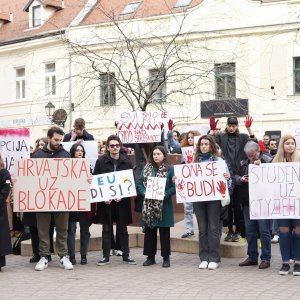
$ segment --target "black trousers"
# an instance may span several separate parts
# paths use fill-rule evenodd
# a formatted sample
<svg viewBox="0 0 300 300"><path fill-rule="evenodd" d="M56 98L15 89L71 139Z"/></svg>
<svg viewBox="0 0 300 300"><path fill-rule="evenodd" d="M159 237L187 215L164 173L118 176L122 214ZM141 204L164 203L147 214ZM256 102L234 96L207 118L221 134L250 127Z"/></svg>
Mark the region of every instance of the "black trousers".
<svg viewBox="0 0 300 300"><path fill-rule="evenodd" d="M120 236L119 227L120 226L116 225L116 233L114 237L114 234L113 225L111 225L111 249L120 250L121 250L120 240Z"/></svg>
<svg viewBox="0 0 300 300"><path fill-rule="evenodd" d="M103 256L105 257L109 257L111 248L112 241L112 237L113 231L112 233L113 228L112 224L103 224L102 231L102 242ZM123 253L123 257L128 257L129 255L129 237L126 225L117 225L118 230L118 234L120 246L121 249L117 249L122 251Z"/></svg>
<svg viewBox="0 0 300 300"><path fill-rule="evenodd" d="M230 203L228 207L228 215L227 224L229 231L233 231L233 225L237 226L236 227L236 232L240 232L243 238L244 236L245 238L245 227L243 213L241 204L239 199L239 195L237 190L234 190L233 194L231 195L231 199Z"/></svg>
<svg viewBox="0 0 300 300"><path fill-rule="evenodd" d="M164 259L169 257L171 253L170 238L170 227L156 227L152 228L148 227L145 227L144 246L143 254L149 256L154 256L156 255L157 247L157 230L159 229L161 248L161 255Z"/></svg>

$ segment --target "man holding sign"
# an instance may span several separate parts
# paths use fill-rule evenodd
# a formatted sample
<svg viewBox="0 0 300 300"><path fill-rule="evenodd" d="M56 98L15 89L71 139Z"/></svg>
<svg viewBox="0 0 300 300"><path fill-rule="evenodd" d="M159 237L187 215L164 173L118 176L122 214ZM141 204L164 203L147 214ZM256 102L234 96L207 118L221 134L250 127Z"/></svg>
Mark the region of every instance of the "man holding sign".
<svg viewBox="0 0 300 300"><path fill-rule="evenodd" d="M107 201L98 203L97 208L96 223L100 223L103 224L102 229L102 240L103 258L98 261L97 265L102 266L109 263L110 252L113 223L116 222L118 232L119 232L121 250L123 253L123 261L133 265L137 263L129 256L129 237L127 229L127 225L132 224L131 203L131 199L127 197L125 198L120 198L108 199ZM120 154L120 149L122 145L120 138L115 135L110 135L107 140L107 153L102 156L97 160L94 171L94 175L109 173L119 171L132 169L131 162L125 154Z"/></svg>
<svg viewBox="0 0 300 300"><path fill-rule="evenodd" d="M41 257L35 268L36 271L41 271L48 267L48 256L50 255L49 248L50 250L49 232L51 220L51 212L41 212L36 214L37 224L39 239L39 253ZM73 269L73 266L69 260L67 256L68 252L67 245L67 232L68 228L69 212L57 212L53 213L54 217L57 235L56 238L56 250L60 258L60 262L63 267L67 270ZM48 131L47 136L48 140L48 144L45 145L43 149L38 150L33 156L33 158L70 158L70 154L62 148L61 143L64 133L61 128L57 127L51 127Z"/></svg>

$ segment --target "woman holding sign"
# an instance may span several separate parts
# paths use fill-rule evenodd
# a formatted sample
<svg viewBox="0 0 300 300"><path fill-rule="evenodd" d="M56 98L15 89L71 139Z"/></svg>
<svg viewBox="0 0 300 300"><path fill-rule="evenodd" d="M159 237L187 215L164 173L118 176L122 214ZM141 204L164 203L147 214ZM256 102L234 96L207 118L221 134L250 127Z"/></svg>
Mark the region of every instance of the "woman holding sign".
<svg viewBox="0 0 300 300"><path fill-rule="evenodd" d="M163 146L156 146L153 149L149 157L149 162L145 166L138 181L137 187L138 193L143 196L142 221L142 226L145 227L144 247L143 254L148 256L142 266L149 266L156 263L155 259L157 242L157 231L159 228L161 248L161 255L163 258L163 262L162 267L170 267L170 261L169 257L171 253L170 240L170 227L174 227L174 218L172 201L171 197L175 194L175 186L172 180L174 173L173 167L169 165L166 159L166 152Z"/></svg>
<svg viewBox="0 0 300 300"><path fill-rule="evenodd" d="M7 209L6 200L9 194L10 190L10 175L8 171L4 167L4 163L0 155L0 269L6 265L6 261L5 256L12 253L9 225L7 213Z"/></svg>
<svg viewBox="0 0 300 300"><path fill-rule="evenodd" d="M198 224L199 230L199 254L201 262L199 266L200 269L206 269L213 270L218 268L220 260L220 236L219 229L221 210L221 201L217 200L211 201L193 202L194 209ZM200 163L223 160L219 155L217 145L213 137L208 135L200 137L196 147L195 162ZM225 181L221 181L219 188L226 191L226 180L230 186L231 184L231 180L228 169L226 166L227 172L223 174Z"/></svg>
<svg viewBox="0 0 300 300"><path fill-rule="evenodd" d="M282 260L282 266L279 272L280 275L288 275L290 269L289 260L294 259L295 261L293 273L294 276L300 276L300 219L278 219L279 233L279 241ZM273 163L300 162L299 154L296 148L296 142L295 138L291 135L288 134L281 137L279 144L277 153L272 161Z"/></svg>

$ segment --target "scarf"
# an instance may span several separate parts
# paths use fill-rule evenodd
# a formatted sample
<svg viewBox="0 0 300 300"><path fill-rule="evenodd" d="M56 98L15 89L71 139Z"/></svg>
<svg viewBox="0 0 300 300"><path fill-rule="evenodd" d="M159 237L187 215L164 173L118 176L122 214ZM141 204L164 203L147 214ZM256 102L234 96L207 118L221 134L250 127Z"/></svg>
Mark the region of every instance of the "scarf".
<svg viewBox="0 0 300 300"><path fill-rule="evenodd" d="M199 162L213 161L214 160L213 157L210 152L206 153L201 153L199 156Z"/></svg>
<svg viewBox="0 0 300 300"><path fill-rule="evenodd" d="M156 222L160 222L162 219L163 200L149 199L145 198L143 203L142 214L142 220L147 224L145 225L151 228L153 228L154 227ZM147 186L147 181L149 176L151 177L153 169L153 165L151 164L146 164L143 175L144 177L143 183L146 188ZM165 164L164 163L160 165L156 175L156 177L165 178L167 177L167 168Z"/></svg>

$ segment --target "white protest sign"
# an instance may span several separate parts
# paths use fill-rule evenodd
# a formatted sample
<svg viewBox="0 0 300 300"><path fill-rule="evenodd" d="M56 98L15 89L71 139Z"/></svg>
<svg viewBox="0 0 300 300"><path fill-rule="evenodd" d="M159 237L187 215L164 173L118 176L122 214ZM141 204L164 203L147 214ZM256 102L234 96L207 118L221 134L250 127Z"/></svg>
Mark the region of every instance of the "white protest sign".
<svg viewBox="0 0 300 300"><path fill-rule="evenodd" d="M194 136L194 149L197 149L197 145L199 140L201 136Z"/></svg>
<svg viewBox="0 0 300 300"><path fill-rule="evenodd" d="M145 198L149 199L164 200L166 182L166 178L154 177L148 177L147 182L146 190L145 194Z"/></svg>
<svg viewBox="0 0 300 300"><path fill-rule="evenodd" d="M216 161L178 165L174 165L174 170L176 178L175 184L176 188L176 195L177 203L192 202L197 202L226 199L230 198L228 191L227 182L223 175L226 171L226 162L222 160L220 161Z"/></svg>
<svg viewBox="0 0 300 300"><path fill-rule="evenodd" d="M90 175L89 161L85 159L57 158L35 158L37 159L18 160L15 165L15 175L16 181L13 188L14 194L14 211L21 212L36 212L49 211L53 212L64 211L90 211L90 186L87 180Z"/></svg>
<svg viewBox="0 0 300 300"><path fill-rule="evenodd" d="M253 164L249 164L249 197L250 219L300 219L300 163L271 163L269 164L262 164L258 166Z"/></svg>
<svg viewBox="0 0 300 300"><path fill-rule="evenodd" d="M30 133L29 128L17 128L15 129L0 129L0 153L3 160L8 171L13 175L14 167L16 159L26 159L30 157L30 148L29 143Z"/></svg>
<svg viewBox="0 0 300 300"><path fill-rule="evenodd" d="M86 153L85 156L85 158L89 159L92 171L93 170L94 170L95 165L98 158L98 145L97 141L72 141L70 142L62 142L62 144L65 150L69 152L73 144L79 143L83 146Z"/></svg>
<svg viewBox="0 0 300 300"><path fill-rule="evenodd" d="M161 112L155 111L157 112L124 112L120 114L116 121L117 123L118 135L123 143L152 143L161 141Z"/></svg>
<svg viewBox="0 0 300 300"><path fill-rule="evenodd" d="M188 164L193 162L194 158L194 152L195 154L194 147L192 146L188 146L190 147L183 147L181 148L182 154L183 159L185 163L189 163Z"/></svg>
<svg viewBox="0 0 300 300"><path fill-rule="evenodd" d="M91 203L105 201L113 199L123 198L127 197L136 196L136 190L134 178L132 169L127 170L119 171L114 172L101 174L93 176L93 179L91 187Z"/></svg>
<svg viewBox="0 0 300 300"><path fill-rule="evenodd" d="M300 124L296 124L298 125L292 125L291 128L291 136L292 134L295 138L298 152L299 150L300 152Z"/></svg>

